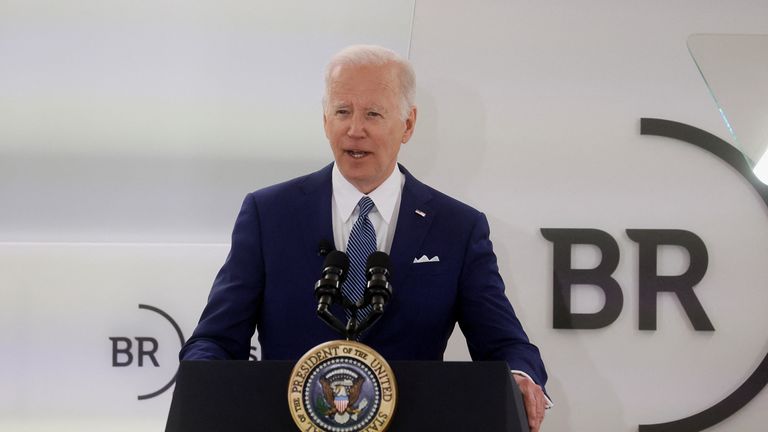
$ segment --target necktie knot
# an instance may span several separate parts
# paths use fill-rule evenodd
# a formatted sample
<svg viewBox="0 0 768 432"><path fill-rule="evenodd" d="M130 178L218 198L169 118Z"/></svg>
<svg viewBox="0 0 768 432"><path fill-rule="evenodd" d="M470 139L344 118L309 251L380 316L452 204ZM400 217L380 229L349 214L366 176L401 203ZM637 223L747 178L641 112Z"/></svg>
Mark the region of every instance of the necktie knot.
<svg viewBox="0 0 768 432"><path fill-rule="evenodd" d="M358 202L359 214L359 218L363 218L367 217L369 213L372 209L374 205L373 201L367 196L363 196Z"/></svg>

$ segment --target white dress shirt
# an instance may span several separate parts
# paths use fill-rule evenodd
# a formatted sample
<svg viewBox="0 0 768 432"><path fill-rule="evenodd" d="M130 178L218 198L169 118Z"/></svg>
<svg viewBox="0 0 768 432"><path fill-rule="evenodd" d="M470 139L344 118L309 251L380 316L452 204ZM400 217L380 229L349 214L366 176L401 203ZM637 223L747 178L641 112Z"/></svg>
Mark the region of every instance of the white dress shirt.
<svg viewBox="0 0 768 432"><path fill-rule="evenodd" d="M375 230L377 242L377 250L390 253L399 210L402 190L406 177L396 167L389 177L378 187L367 195L375 204L368 216ZM351 230L359 215L358 202L365 195L352 185L341 173L335 163L332 170L332 214L334 241L336 249L345 252Z"/></svg>

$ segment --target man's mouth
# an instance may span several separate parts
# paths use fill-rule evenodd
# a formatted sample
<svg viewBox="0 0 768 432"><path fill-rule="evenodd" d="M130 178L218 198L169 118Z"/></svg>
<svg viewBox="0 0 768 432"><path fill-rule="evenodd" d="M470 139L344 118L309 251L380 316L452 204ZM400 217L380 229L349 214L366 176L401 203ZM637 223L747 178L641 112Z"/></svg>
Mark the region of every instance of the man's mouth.
<svg viewBox="0 0 768 432"><path fill-rule="evenodd" d="M369 153L370 152L349 150L345 152L352 157L356 159L359 159L364 157L369 154Z"/></svg>

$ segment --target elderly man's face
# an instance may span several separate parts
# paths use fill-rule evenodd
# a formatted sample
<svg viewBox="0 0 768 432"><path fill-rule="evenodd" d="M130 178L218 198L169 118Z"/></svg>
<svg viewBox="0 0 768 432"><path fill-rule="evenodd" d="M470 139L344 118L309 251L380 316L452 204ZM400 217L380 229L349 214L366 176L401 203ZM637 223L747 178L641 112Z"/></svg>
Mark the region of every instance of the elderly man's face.
<svg viewBox="0 0 768 432"><path fill-rule="evenodd" d="M377 187L391 174L395 167L400 146L410 139L415 124L416 110L412 109L407 119L402 121L400 107L400 92L394 66L344 65L336 68L331 75L326 111L324 115L324 125L325 133L331 145L335 160L343 176L360 191L367 194Z"/></svg>

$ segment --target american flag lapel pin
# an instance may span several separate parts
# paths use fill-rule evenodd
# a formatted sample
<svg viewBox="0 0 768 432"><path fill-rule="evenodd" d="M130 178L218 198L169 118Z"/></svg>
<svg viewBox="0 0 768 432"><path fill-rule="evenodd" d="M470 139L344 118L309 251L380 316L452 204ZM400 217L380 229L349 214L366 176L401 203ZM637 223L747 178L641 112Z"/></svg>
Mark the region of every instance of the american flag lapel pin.
<svg viewBox="0 0 768 432"><path fill-rule="evenodd" d="M426 213L420 210L416 209L415 212L417 214L422 217L425 217L426 215Z"/></svg>

